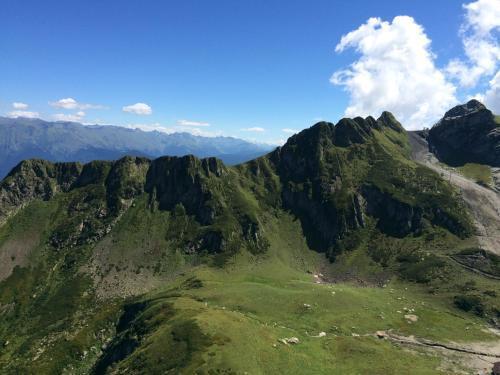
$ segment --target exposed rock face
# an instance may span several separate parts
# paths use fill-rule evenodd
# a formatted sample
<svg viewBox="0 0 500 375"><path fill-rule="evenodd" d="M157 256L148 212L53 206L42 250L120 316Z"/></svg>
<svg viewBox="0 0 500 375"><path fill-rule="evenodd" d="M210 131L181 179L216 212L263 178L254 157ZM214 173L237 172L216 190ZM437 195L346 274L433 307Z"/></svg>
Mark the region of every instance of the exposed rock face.
<svg viewBox="0 0 500 375"><path fill-rule="evenodd" d="M42 160L25 160L16 166L0 184L0 225L8 218L10 214L21 208L32 200L37 199L47 200L53 197L57 192L64 191L68 191L78 178L82 170L82 165L78 163L52 163Z"/></svg>
<svg viewBox="0 0 500 375"><path fill-rule="evenodd" d="M221 208L216 200L212 199L218 183L225 172L225 168L222 162L215 158L199 159L191 155L183 157L163 157L153 161L147 175L145 190L150 194L152 201L157 201L160 209L171 210L178 204L182 204L189 215L195 215L198 221L205 225L211 224Z"/></svg>
<svg viewBox="0 0 500 375"><path fill-rule="evenodd" d="M450 165L455 166L461 165L470 162L500 166L500 126L495 120L495 115L482 104L476 100L472 100L465 104L457 106L446 112L444 116L435 126L430 129L428 136L429 145L432 152L442 161Z"/></svg>
<svg viewBox="0 0 500 375"><path fill-rule="evenodd" d="M329 153L336 146L346 147L351 144L360 143L370 130L367 126L359 126L354 120L346 119L339 122L340 129L337 136L337 127L330 123L320 122L309 129L291 137L285 145L274 152L271 157L275 164L282 183L282 201L285 208L290 210L300 218L310 246L322 251L328 251L349 229L358 227L363 225L355 210L354 199L345 207L340 207L331 197L339 194L349 188L342 180L340 165L340 161L336 159L337 155Z"/></svg>
<svg viewBox="0 0 500 375"><path fill-rule="evenodd" d="M51 242L56 248L67 248L97 241L109 232L117 219L130 205L133 199L144 193L148 193L150 208L171 211L174 225L184 226L181 236L173 232L168 235L179 237L176 246L188 253L207 251L211 253L235 253L242 245L254 253L265 252L268 243L261 226L257 205L262 204L265 210L283 208L292 212L300 221L310 247L327 253L333 259L337 253L357 246L359 237L350 237L356 230L366 227L370 217L374 219L379 229L388 235L400 237L413 233L420 233L426 221L446 228L456 234L464 231L458 215L450 215L454 202L441 201L438 196L427 197L440 183L437 176L421 176L413 168L403 164L392 154L398 153L400 158L405 158L406 132L390 112L385 112L376 120L371 117L340 120L337 125L321 122L289 139L287 143L270 154L237 169L228 168L217 158L199 159L191 155L180 157L162 157L152 161L137 157L126 157L114 162L96 161L85 164L65 163L54 164L37 160L21 163L0 186L1 211L0 218L6 218L12 210L35 199L49 199L58 192L82 189L82 193L72 195L66 214L68 218L52 233ZM265 192L261 202L254 201L253 193L245 192L241 185L244 178L239 171L251 173L255 189ZM452 113L470 115L482 110L467 108ZM437 208L422 203L436 198Z"/></svg>
<svg viewBox="0 0 500 375"><path fill-rule="evenodd" d="M378 226L383 232L396 237L402 237L411 233L418 233L422 228L423 215L424 211L421 207L414 207L406 203L398 201L389 194L382 192L374 186L363 186L362 191L367 203L367 214L378 218Z"/></svg>
<svg viewBox="0 0 500 375"><path fill-rule="evenodd" d="M106 185L107 205L113 213L117 213L121 211L128 201L143 193L147 173L151 164L149 159L137 157L124 157L113 164L106 178L105 185Z"/></svg>
<svg viewBox="0 0 500 375"><path fill-rule="evenodd" d="M366 215L374 217L378 220L378 227L385 233L395 236L402 236L420 231L423 225L424 209L401 201L392 195L364 182L366 175L356 168L356 159L377 158L378 153L383 152L375 144L374 131L387 131L404 135L404 129L391 113L385 112L376 120L372 117L340 120L337 125L325 122L321 122L289 139L283 147L277 149L270 157L274 163L282 184L282 203L285 208L290 210L300 219L309 244L313 248L326 252L332 257L336 256L334 248L344 238L355 230L366 226Z"/></svg>

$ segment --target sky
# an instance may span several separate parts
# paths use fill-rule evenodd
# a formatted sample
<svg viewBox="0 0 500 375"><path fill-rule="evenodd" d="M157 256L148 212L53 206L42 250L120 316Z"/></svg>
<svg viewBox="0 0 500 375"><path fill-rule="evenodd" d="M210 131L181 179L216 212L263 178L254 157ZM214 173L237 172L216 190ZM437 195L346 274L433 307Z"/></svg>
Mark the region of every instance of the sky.
<svg viewBox="0 0 500 375"><path fill-rule="evenodd" d="M254 0L104 1L2 0L0 12L0 116L38 117L48 120L75 121L87 124L109 124L166 132L183 131L206 136L222 135L275 144L281 143L292 134L321 120L336 122L344 116L379 116L384 109L393 112L408 130L432 126L451 106L475 97L500 114L500 0L447 1L412 1Z"/></svg>

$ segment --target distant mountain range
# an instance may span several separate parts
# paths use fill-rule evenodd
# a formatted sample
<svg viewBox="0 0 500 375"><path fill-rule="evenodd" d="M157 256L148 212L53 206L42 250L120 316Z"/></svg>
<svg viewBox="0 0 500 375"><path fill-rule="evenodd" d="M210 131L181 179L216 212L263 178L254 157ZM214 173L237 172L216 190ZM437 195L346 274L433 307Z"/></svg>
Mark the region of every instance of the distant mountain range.
<svg viewBox="0 0 500 375"><path fill-rule="evenodd" d="M0 178L4 177L10 170L22 160L34 158L40 158L55 162L70 161L87 162L93 160L115 160L127 155L154 158L165 155L176 156L192 154L198 157L206 157L213 156L221 159L227 164L237 164L262 155L272 150L272 146L252 143L244 140L231 137L209 137L197 136L187 133L179 133L167 134L159 132L148 132L137 129L130 129L118 126L84 125L72 122L49 122L39 119L17 118L10 118L0 117Z"/></svg>

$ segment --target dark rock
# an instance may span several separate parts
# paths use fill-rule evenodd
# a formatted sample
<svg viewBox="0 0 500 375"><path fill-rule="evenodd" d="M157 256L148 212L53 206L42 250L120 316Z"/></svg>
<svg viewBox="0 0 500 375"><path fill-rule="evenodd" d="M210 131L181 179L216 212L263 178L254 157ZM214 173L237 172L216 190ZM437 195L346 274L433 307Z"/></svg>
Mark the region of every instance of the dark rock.
<svg viewBox="0 0 500 375"><path fill-rule="evenodd" d="M399 237L403 237L411 233L415 233L421 231L423 223L423 209L419 207L413 207L410 205L399 201L389 194L382 192L376 187L367 185L362 188L362 194L367 203L366 210L368 214L378 219L377 225L380 230L392 236Z"/></svg>
<svg viewBox="0 0 500 375"><path fill-rule="evenodd" d="M446 112L443 118L434 126L429 130L428 139L430 149L436 156L440 160L452 166L459 166L470 162L474 163L487 164L493 166L500 166L500 127L495 120L495 115L482 104L476 100L472 100L465 104L457 106Z"/></svg>
<svg viewBox="0 0 500 375"><path fill-rule="evenodd" d="M220 208L217 201L212 199L214 192L217 188L217 183L221 183L225 168L222 162L216 158L199 159L191 155L183 157L164 157L154 160L151 164L146 179L145 191L149 193L152 200L157 200L160 209L171 210L179 203L183 205L189 215L195 215L198 221L204 225L212 224Z"/></svg>
<svg viewBox="0 0 500 375"><path fill-rule="evenodd" d="M383 128L384 126L401 133L405 131L403 127L400 122L396 119L392 113L387 111L384 111L381 116L377 119L377 125Z"/></svg>
<svg viewBox="0 0 500 375"><path fill-rule="evenodd" d="M52 163L42 160L27 160L18 164L0 184L0 223L6 220L10 214L16 211L35 199L49 200L58 192L68 191L80 175L82 167L79 163Z"/></svg>

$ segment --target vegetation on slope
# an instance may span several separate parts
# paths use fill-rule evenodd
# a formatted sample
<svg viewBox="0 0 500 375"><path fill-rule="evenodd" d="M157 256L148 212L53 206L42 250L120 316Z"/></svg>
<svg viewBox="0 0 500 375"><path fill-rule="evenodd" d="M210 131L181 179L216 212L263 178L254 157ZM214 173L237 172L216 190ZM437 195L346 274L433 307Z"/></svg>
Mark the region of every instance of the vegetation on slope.
<svg viewBox="0 0 500 375"><path fill-rule="evenodd" d="M336 126L323 122L291 138L285 146L266 156L232 168L215 159L165 157L152 161L141 158L125 158L115 162L94 162L83 166L32 161L19 167L0 185L1 211L6 222L0 228L0 257L7 262L0 269L0 366L7 373L235 373L304 372L305 365L311 373L403 373L410 365L416 374L442 371L441 359L422 352L408 352L387 341L372 337L377 329L445 341L491 340L493 336L483 331L486 322L498 325L500 309L496 280L465 270L457 259L474 245L471 222L456 192L435 173L410 161L407 134L388 112L378 118L343 120ZM299 345L285 345L278 340L289 337L299 337ZM415 323L404 317L410 310L419 316Z"/></svg>
<svg viewBox="0 0 500 375"><path fill-rule="evenodd" d="M478 183L485 186L491 186L492 182L492 175L490 166L480 164L472 163L467 163L462 166L458 168L461 173L468 178L473 180Z"/></svg>

